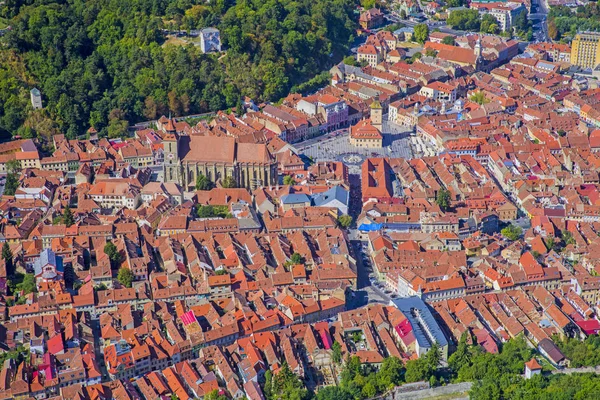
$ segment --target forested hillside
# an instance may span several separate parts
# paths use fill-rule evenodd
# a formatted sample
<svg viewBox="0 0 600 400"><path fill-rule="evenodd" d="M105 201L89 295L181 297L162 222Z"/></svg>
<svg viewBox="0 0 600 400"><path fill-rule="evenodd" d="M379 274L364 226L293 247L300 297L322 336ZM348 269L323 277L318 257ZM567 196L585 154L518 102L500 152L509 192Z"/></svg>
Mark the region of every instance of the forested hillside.
<svg viewBox="0 0 600 400"><path fill-rule="evenodd" d="M241 0L236 3L231 0L91 0L5 0L0 12L13 28L1 39L0 56L0 129L4 134L17 132L23 136L46 135L62 132L71 137L84 133L90 125L102 132L117 135L131 122L150 119L169 112L178 115L222 109L236 105L243 94L258 100L277 100L295 86L307 81L342 57L353 37L355 25L354 0ZM200 29L209 25L220 29L225 54L203 55L195 45L165 45L163 29L176 30ZM45 110L32 111L29 100L29 89L37 86L43 94Z"/></svg>

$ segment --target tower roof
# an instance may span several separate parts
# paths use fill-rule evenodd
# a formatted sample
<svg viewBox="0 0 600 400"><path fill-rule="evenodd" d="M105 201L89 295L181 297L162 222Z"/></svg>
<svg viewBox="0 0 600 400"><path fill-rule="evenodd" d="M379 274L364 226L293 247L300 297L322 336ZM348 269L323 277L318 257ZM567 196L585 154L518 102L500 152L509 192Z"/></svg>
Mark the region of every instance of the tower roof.
<svg viewBox="0 0 600 400"><path fill-rule="evenodd" d="M375 98L370 105L370 108L373 109L381 109L382 107L378 99L376 98Z"/></svg>

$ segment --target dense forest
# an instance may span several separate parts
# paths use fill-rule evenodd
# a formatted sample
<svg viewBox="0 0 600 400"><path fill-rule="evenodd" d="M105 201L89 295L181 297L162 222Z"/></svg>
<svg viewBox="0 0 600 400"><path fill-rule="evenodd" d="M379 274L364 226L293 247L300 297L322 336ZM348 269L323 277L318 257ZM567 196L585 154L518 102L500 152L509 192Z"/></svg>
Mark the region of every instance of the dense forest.
<svg viewBox="0 0 600 400"><path fill-rule="evenodd" d="M320 81L319 73L341 59L352 41L356 25L355 0L218 0L209 2L194 0L6 0L0 8L0 15L12 28L1 38L0 57L0 130L4 134L19 134L25 137L40 135L49 136L60 131L72 137L84 134L90 126L112 136L121 135L129 122L152 119L168 112L179 115L217 110L235 106L243 95L258 100L276 100L292 90L307 88L306 82L316 77ZM211 26L219 28L225 54L202 54L198 46L190 43L166 44L165 31L187 31ZM45 109L33 111L29 101L29 90L34 87L41 89Z"/></svg>

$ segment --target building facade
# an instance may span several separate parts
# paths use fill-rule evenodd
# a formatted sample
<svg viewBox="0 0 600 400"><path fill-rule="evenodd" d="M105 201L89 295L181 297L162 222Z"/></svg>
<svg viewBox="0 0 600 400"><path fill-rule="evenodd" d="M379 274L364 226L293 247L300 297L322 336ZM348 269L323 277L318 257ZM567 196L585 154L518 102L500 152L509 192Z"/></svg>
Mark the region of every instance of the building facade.
<svg viewBox="0 0 600 400"><path fill-rule="evenodd" d="M587 33L578 33L572 42L571 47L571 64L584 68L593 68L600 63L600 33L585 32Z"/></svg>
<svg viewBox="0 0 600 400"><path fill-rule="evenodd" d="M170 134L164 138L164 151L165 155L164 170L165 182L179 183L185 190L194 189L198 176L204 175L212 182L217 182L231 176L239 187L245 187L253 190L257 187L276 184L278 177L276 160L269 152L265 144L243 143L237 143L234 138L228 137L198 136L180 136L176 134Z"/></svg>

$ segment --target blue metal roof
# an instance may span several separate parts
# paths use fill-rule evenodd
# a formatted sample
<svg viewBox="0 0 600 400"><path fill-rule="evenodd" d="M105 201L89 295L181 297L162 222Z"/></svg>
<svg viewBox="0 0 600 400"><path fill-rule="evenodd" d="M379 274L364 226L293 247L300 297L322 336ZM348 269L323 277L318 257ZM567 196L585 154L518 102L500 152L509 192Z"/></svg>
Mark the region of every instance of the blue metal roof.
<svg viewBox="0 0 600 400"><path fill-rule="evenodd" d="M349 199L349 192L342 187L338 185L338 186L333 187L326 191L318 194L313 197L313 201L315 206L323 206L331 202L336 200L340 202L345 205L348 205Z"/></svg>
<svg viewBox="0 0 600 400"><path fill-rule="evenodd" d="M409 321L413 329L416 340L421 348L429 348L433 344L432 341L436 342L439 346L447 346L448 342L442 330L433 316L427 304L420 298L416 296L401 298L392 300L395 305L406 317Z"/></svg>
<svg viewBox="0 0 600 400"><path fill-rule="evenodd" d="M44 267L49 264L55 267L58 272L64 272L63 260L62 257L56 255L51 249L45 249L40 253L40 257L34 264L34 270L36 275L41 274Z"/></svg>
<svg viewBox="0 0 600 400"><path fill-rule="evenodd" d="M293 204L306 203L310 203L310 198L305 194L288 194L283 196L282 195L281 200L282 204Z"/></svg>

